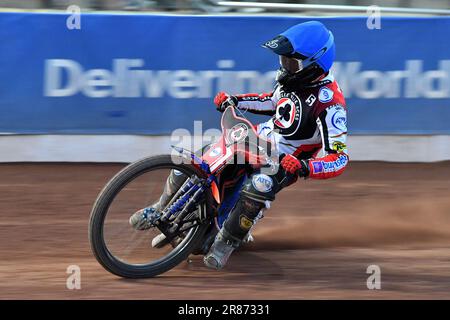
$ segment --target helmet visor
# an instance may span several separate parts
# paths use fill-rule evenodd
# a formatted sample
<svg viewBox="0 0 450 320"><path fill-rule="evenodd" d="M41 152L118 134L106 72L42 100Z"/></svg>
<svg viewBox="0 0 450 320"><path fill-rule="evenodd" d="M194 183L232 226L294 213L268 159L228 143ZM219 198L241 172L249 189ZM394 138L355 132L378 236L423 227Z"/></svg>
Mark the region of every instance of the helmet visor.
<svg viewBox="0 0 450 320"><path fill-rule="evenodd" d="M281 67L283 68L291 74L297 73L303 69L302 61L301 60L280 55L279 58Z"/></svg>

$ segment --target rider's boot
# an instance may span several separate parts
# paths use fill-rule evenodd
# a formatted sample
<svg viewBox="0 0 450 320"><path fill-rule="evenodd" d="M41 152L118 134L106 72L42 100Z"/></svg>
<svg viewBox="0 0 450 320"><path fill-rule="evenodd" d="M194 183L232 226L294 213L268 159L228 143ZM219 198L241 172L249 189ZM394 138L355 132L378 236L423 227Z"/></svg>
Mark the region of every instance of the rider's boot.
<svg viewBox="0 0 450 320"><path fill-rule="evenodd" d="M261 211L265 206L264 202L259 201L249 198L244 194L240 198L216 237L209 251L204 258L204 262L207 267L219 270L225 266L232 252L240 246L248 236L250 230Z"/></svg>
<svg viewBox="0 0 450 320"><path fill-rule="evenodd" d="M227 231L223 226L218 233L209 251L204 258L204 263L207 267L212 268L218 270L223 268L228 260L233 251L238 248L242 240L234 237L230 234Z"/></svg>
<svg viewBox="0 0 450 320"><path fill-rule="evenodd" d="M204 262L207 267L218 269L224 268L232 252L241 245L256 221L262 216L262 210L269 207L270 202L274 200L276 191L278 191L278 181L275 177L259 173L254 173L247 179L242 188L240 197L235 206L227 218L209 251L204 258Z"/></svg>
<svg viewBox="0 0 450 320"><path fill-rule="evenodd" d="M192 252L192 254L197 255L204 255L208 252L212 245L219 231L214 224L209 231L207 233L202 244L196 249ZM254 237L252 236L251 232L255 225L257 221L263 217L263 210L261 210L254 222L253 226L252 227L242 241L242 244L245 244L250 243L255 241Z"/></svg>
<svg viewBox="0 0 450 320"><path fill-rule="evenodd" d="M169 202L172 197L176 192L182 185L187 178L184 174L177 170L171 170L166 182L164 190L158 201L154 203L150 206L139 210L132 215L129 219L129 222L132 227L137 230L144 230L149 229L152 225L147 218L149 214L155 211L161 212Z"/></svg>

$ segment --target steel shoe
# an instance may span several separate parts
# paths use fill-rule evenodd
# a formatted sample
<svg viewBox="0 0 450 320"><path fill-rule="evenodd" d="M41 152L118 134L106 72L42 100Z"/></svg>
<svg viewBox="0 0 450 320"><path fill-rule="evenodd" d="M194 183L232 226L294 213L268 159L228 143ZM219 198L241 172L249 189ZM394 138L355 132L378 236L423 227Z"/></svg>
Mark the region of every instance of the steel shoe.
<svg viewBox="0 0 450 320"><path fill-rule="evenodd" d="M204 263L207 267L218 270L222 269L226 264L228 260L235 248L239 247L239 242L235 242L225 239L224 235L224 231L222 228L219 232L216 238L209 251L204 258Z"/></svg>

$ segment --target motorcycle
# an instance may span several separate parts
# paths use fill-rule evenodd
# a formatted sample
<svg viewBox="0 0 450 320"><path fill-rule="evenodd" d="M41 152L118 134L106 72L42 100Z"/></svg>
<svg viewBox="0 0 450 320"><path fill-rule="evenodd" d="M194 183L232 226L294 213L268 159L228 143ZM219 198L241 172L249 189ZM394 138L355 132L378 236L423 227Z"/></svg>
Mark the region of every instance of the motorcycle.
<svg viewBox="0 0 450 320"><path fill-rule="evenodd" d="M206 254L213 241L215 236L238 200L241 187L249 173L256 169L277 170L277 157L270 141L258 135L252 123L242 115L236 115L241 111L230 105L222 114L221 122L222 134L218 140L204 148L202 155L174 145L172 155L161 155L144 158L126 166L112 178L98 195L91 212L89 224L89 239L92 251L98 262L108 271L121 277L130 278L147 278L159 275L175 267L192 254ZM159 190L171 171L186 178L165 206L157 209L152 205L156 199L149 199L149 192L157 197L164 191ZM128 217L142 207L150 228L146 230L135 230L128 223ZM144 194L142 201L138 199L140 192Z"/></svg>

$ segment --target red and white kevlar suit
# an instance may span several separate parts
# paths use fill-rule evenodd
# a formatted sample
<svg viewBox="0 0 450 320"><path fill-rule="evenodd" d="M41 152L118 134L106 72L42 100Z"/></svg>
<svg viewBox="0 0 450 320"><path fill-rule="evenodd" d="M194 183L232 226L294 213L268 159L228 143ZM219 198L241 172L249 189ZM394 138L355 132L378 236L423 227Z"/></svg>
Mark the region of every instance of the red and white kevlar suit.
<svg viewBox="0 0 450 320"><path fill-rule="evenodd" d="M276 86L273 92L260 94L243 94L235 96L238 101L237 107L242 110L247 110L252 113L276 116L257 126L257 132L274 143L280 154L291 154L298 158L307 160L310 172L309 177L315 179L326 179L340 175L347 166L349 159L346 146L347 126L347 111L344 97L332 74L328 73L323 79L294 92L285 92L281 86ZM324 154L320 157L316 157L322 148Z"/></svg>

